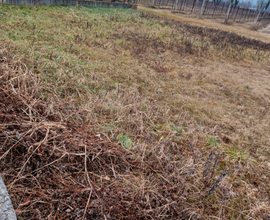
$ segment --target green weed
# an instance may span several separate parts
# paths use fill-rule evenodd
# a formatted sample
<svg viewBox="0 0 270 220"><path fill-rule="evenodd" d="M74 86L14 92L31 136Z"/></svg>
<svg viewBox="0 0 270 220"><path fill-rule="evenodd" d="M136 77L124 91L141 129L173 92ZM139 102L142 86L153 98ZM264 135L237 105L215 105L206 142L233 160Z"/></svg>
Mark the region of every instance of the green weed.
<svg viewBox="0 0 270 220"><path fill-rule="evenodd" d="M176 133L176 135L181 136L183 135L183 126L178 126L174 124L168 124L166 127L167 130L172 131Z"/></svg>
<svg viewBox="0 0 270 220"><path fill-rule="evenodd" d="M207 137L206 142L206 147L212 148L213 147L217 147L219 143L218 142L216 138L217 137Z"/></svg>
<svg viewBox="0 0 270 220"><path fill-rule="evenodd" d="M242 161L243 161L249 158L248 154L247 153L247 149L246 149L243 151L238 148L240 147L235 146L231 148L232 149L228 148L225 149L225 153L228 154L228 155L232 160L241 162Z"/></svg>
<svg viewBox="0 0 270 220"><path fill-rule="evenodd" d="M125 135L121 133L122 134L119 134L117 138L118 138L118 143L122 145L124 147L129 150L134 147L135 147L135 145L132 141L130 137L127 135Z"/></svg>

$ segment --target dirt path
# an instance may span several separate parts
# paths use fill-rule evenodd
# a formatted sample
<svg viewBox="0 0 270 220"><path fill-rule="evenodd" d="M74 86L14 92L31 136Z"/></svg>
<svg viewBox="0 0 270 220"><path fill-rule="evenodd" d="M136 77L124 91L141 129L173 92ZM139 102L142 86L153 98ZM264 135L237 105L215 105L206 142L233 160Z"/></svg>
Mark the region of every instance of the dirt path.
<svg viewBox="0 0 270 220"><path fill-rule="evenodd" d="M171 13L171 10L165 9L154 9L141 6L138 6L138 9L142 11L148 12L157 15L164 16L171 19L176 20L183 22L199 25L207 27L216 28L226 31L234 32L238 34L253 38L267 42L270 42L270 27L266 28L261 31L255 31L248 29L249 25L245 24L240 24L226 25L221 23L222 21L217 20L205 19L199 19L193 16L183 14L179 14Z"/></svg>
<svg viewBox="0 0 270 220"><path fill-rule="evenodd" d="M270 33L270 25L268 25L268 26L260 30L259 31L259 32L264 33L269 35Z"/></svg>

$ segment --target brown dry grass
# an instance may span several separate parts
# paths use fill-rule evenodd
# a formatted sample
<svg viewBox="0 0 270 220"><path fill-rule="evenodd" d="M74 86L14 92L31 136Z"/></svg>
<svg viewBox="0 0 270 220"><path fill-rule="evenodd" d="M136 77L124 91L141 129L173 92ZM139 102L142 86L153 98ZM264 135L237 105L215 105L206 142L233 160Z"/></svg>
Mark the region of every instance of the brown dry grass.
<svg viewBox="0 0 270 220"><path fill-rule="evenodd" d="M2 32L0 53L1 67L0 83L1 95L0 115L1 171L20 219L80 219L84 217L90 219L269 219L270 174L269 95L269 44L238 37L226 32L226 36L236 42L232 45L224 38L224 45L214 37L225 33L206 28L202 29L165 19L128 11L101 10L76 7L30 7L0 6L2 11L13 15L2 20L1 27ZM26 20L16 20L23 12L29 13ZM89 22L92 26L89 32Z"/></svg>

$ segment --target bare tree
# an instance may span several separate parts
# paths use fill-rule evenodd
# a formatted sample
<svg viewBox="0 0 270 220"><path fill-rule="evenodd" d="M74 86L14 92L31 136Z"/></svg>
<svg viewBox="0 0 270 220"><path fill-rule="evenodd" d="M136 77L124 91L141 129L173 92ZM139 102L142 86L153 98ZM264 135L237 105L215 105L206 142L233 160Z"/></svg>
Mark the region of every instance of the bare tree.
<svg viewBox="0 0 270 220"><path fill-rule="evenodd" d="M229 5L225 18L223 23L226 24L228 23L228 21L231 9L232 6L236 7L239 3L239 0L231 0L229 4Z"/></svg>
<svg viewBox="0 0 270 220"><path fill-rule="evenodd" d="M176 0L175 3L175 12L177 10L178 2L178 0Z"/></svg>
<svg viewBox="0 0 270 220"><path fill-rule="evenodd" d="M200 16L198 17L202 18L203 11L206 0L203 0L202 6L200 12Z"/></svg>
<svg viewBox="0 0 270 220"><path fill-rule="evenodd" d="M257 10L260 10L263 5L265 1L263 0L257 0L256 6Z"/></svg>
<svg viewBox="0 0 270 220"><path fill-rule="evenodd" d="M268 8L270 4L270 0L267 1L269 2L265 2L262 0L258 0L257 3L257 7L259 11L257 16L254 22L254 25L256 25L258 21L260 16L262 13L263 11L263 17Z"/></svg>
<svg viewBox="0 0 270 220"><path fill-rule="evenodd" d="M227 24L228 20L232 5L234 1L235 0L231 0L229 4L229 5L225 18L223 23L226 24Z"/></svg>

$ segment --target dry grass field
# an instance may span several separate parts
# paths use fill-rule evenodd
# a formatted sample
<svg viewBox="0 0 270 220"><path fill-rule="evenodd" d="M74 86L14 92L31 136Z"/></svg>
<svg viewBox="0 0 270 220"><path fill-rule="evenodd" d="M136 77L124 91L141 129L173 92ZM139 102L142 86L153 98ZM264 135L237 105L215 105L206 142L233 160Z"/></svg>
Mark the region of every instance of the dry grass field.
<svg viewBox="0 0 270 220"><path fill-rule="evenodd" d="M140 11L78 7L14 6L0 4L0 171L7 186L19 220L38 219L235 219L270 219L270 65L270 43L266 40L225 30L181 21Z"/></svg>

